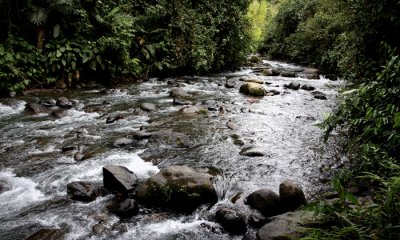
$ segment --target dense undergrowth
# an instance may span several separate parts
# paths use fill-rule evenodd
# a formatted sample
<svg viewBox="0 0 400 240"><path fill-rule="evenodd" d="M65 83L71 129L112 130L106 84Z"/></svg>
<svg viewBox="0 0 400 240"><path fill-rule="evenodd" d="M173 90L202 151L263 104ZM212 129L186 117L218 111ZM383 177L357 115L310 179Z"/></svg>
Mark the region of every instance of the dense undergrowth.
<svg viewBox="0 0 400 240"><path fill-rule="evenodd" d="M349 164L336 174L332 184L338 195L337 201L323 199L314 206L318 213L325 213L304 239L400 239L400 131L400 62L399 49L400 1L344 0L329 1L325 0L283 0L278 3L278 12L273 20L267 24L263 43L260 49L271 57L290 61L316 67L345 76L349 83L341 95L341 103L338 108L322 125L326 130L326 138L333 132L340 135L342 152L349 160ZM360 188L354 194L350 193L350 186Z"/></svg>
<svg viewBox="0 0 400 240"><path fill-rule="evenodd" d="M216 2L208 0L197 1L177 0L169 1L165 0L153 1L136 0L132 1L125 0L111 1L86 0L82 1L74 0L8 0L0 2L0 89L8 91L16 91L48 84L57 83L67 85L92 80L103 83L133 80L159 74L199 74L236 67L243 63L249 40L247 19L245 15L249 4L249 0L221 1Z"/></svg>

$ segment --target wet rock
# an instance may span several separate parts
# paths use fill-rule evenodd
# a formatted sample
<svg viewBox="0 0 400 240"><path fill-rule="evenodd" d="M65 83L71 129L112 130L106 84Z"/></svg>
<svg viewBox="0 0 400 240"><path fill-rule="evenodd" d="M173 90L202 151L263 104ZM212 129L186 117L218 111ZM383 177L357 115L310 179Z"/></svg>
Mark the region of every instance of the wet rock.
<svg viewBox="0 0 400 240"><path fill-rule="evenodd" d="M39 230L27 238L25 239L28 240L57 240L64 239L65 233L66 233L64 230L60 229L41 229Z"/></svg>
<svg viewBox="0 0 400 240"><path fill-rule="evenodd" d="M133 140L128 138L121 138L116 140L115 140L113 144L114 147L118 148L123 147L129 145L131 145L133 142Z"/></svg>
<svg viewBox="0 0 400 240"><path fill-rule="evenodd" d="M281 208L279 195L272 191L268 189L264 188L256 191L252 193L246 198L245 203L246 204L259 211L265 216L267 216L267 217L276 215L282 213L283 211Z"/></svg>
<svg viewBox="0 0 400 240"><path fill-rule="evenodd" d="M58 118L62 118L68 116L68 111L64 110L58 110L53 112L52 111L51 116Z"/></svg>
<svg viewBox="0 0 400 240"><path fill-rule="evenodd" d="M151 204L170 207L184 211L192 211L201 204L208 203L215 203L217 200L216 192L212 183L212 176L208 174L195 172L193 169L186 166L170 166L161 170L160 172L148 179L143 183L139 185L137 192L137 198L139 201Z"/></svg>
<svg viewBox="0 0 400 240"><path fill-rule="evenodd" d="M140 106L141 109L148 112L151 112L156 110L156 105L152 103L142 103Z"/></svg>
<svg viewBox="0 0 400 240"><path fill-rule="evenodd" d="M303 73L308 74L319 74L320 70L315 68L307 68L305 69L304 69Z"/></svg>
<svg viewBox="0 0 400 240"><path fill-rule="evenodd" d="M246 79L245 82L252 83L264 84L264 81L259 79Z"/></svg>
<svg viewBox="0 0 400 240"><path fill-rule="evenodd" d="M120 114L116 114L118 115L109 116L106 120L106 123L109 124L113 123L119 120L124 119L124 116Z"/></svg>
<svg viewBox="0 0 400 240"><path fill-rule="evenodd" d="M56 102L56 105L62 108L72 108L73 106L73 102L68 99L69 98L64 97L60 97Z"/></svg>
<svg viewBox="0 0 400 240"><path fill-rule="evenodd" d="M96 224L92 226L92 230L93 234L95 234L97 236L102 235L107 229L105 225L101 223L97 223L99 224Z"/></svg>
<svg viewBox="0 0 400 240"><path fill-rule="evenodd" d="M250 57L249 61L252 63L258 63L262 62L262 59L258 56L254 55Z"/></svg>
<svg viewBox="0 0 400 240"><path fill-rule="evenodd" d="M176 98L183 98L190 97L190 94L184 90L180 88L173 88L170 92L170 96Z"/></svg>
<svg viewBox="0 0 400 240"><path fill-rule="evenodd" d="M234 123L230 121L225 125L230 129L232 130L236 130L237 129L237 125Z"/></svg>
<svg viewBox="0 0 400 240"><path fill-rule="evenodd" d="M327 98L325 94L319 91L314 91L313 93L312 91L312 96L313 94L314 98L322 100L327 100Z"/></svg>
<svg viewBox="0 0 400 240"><path fill-rule="evenodd" d="M227 81L225 84L225 87L228 88L235 88L235 85L234 84Z"/></svg>
<svg viewBox="0 0 400 240"><path fill-rule="evenodd" d="M338 76L333 74L328 74L324 76L326 77L325 78L330 80L333 81L337 81L338 80Z"/></svg>
<svg viewBox="0 0 400 240"><path fill-rule="evenodd" d="M270 220L261 214L257 212L254 213L249 216L249 217L248 221L250 226L251 226L258 229L259 228L263 226L270 221Z"/></svg>
<svg viewBox="0 0 400 240"><path fill-rule="evenodd" d="M312 86L307 84L302 86L301 87L302 90L311 91L315 90L315 87Z"/></svg>
<svg viewBox="0 0 400 240"><path fill-rule="evenodd" d="M187 101L174 98L173 101L173 105L192 105L194 104L190 101Z"/></svg>
<svg viewBox="0 0 400 240"><path fill-rule="evenodd" d="M218 223L220 223L223 228L228 232L234 234L242 234L246 232L247 231L246 220L246 216L238 210L229 208L227 207L220 207L216 212L216 218Z"/></svg>
<svg viewBox="0 0 400 240"><path fill-rule="evenodd" d="M48 100L41 101L40 104L42 104L44 106L49 107L53 107L57 105L57 101L53 99L46 99Z"/></svg>
<svg viewBox="0 0 400 240"><path fill-rule="evenodd" d="M274 76L274 74L272 70L273 69L265 69L261 71L262 75L267 76Z"/></svg>
<svg viewBox="0 0 400 240"><path fill-rule="evenodd" d="M255 157L267 156L267 154L263 149L256 147L245 147L240 151L240 155L244 156Z"/></svg>
<svg viewBox="0 0 400 240"><path fill-rule="evenodd" d="M294 78L296 77L296 73L287 71L282 71L280 74L281 77Z"/></svg>
<svg viewBox="0 0 400 240"><path fill-rule="evenodd" d="M109 165L104 167L103 168L103 183L105 188L111 192L121 194L125 196L132 194L136 190L137 184L137 178L135 174L131 171L125 167L116 165Z"/></svg>
<svg viewBox="0 0 400 240"><path fill-rule="evenodd" d="M94 154L92 152L84 153L77 152L76 154L75 152L74 159L76 161L82 161L92 158Z"/></svg>
<svg viewBox="0 0 400 240"><path fill-rule="evenodd" d="M7 181L3 179L0 179L0 194L5 192L11 190L11 184Z"/></svg>
<svg viewBox="0 0 400 240"><path fill-rule="evenodd" d="M199 106L186 106L188 107L184 107L179 110L179 113L184 114L195 114L202 113L208 111L204 108Z"/></svg>
<svg viewBox="0 0 400 240"><path fill-rule="evenodd" d="M187 135L180 133L174 132L170 130L163 130L165 131L160 131L153 134L150 138L147 144L148 149L149 148L159 148L157 149L164 148L187 148L193 145L192 144L190 140L190 139Z"/></svg>
<svg viewBox="0 0 400 240"><path fill-rule="evenodd" d="M153 135L153 133L144 131L145 130L141 130L141 131L134 132L132 135L133 138L137 140L148 139Z"/></svg>
<svg viewBox="0 0 400 240"><path fill-rule="evenodd" d="M292 82L288 85L286 84L285 83L284 88L286 88L294 90L299 90L300 88L300 83L296 82Z"/></svg>
<svg viewBox="0 0 400 240"><path fill-rule="evenodd" d="M238 146L244 146L245 145L245 141L241 139L234 139L234 142L233 143Z"/></svg>
<svg viewBox="0 0 400 240"><path fill-rule="evenodd" d="M269 90L266 90L266 94L267 96L271 96L280 95L280 91L273 89Z"/></svg>
<svg viewBox="0 0 400 240"><path fill-rule="evenodd" d="M311 75L307 75L306 78L310 80L319 80L320 79L320 75L318 74L309 74Z"/></svg>
<svg viewBox="0 0 400 240"><path fill-rule="evenodd" d="M271 222L265 225L257 231L257 239L260 240L289 239L298 239L302 237L304 233L305 228L301 226L301 223L305 221L311 220L313 216L313 212L298 211L300 212L290 212L274 217Z"/></svg>
<svg viewBox="0 0 400 240"><path fill-rule="evenodd" d="M126 218L131 217L137 215L139 211L139 207L137 202L133 199L125 199L124 201L120 202L118 201L111 204L108 208L111 212L122 218Z"/></svg>
<svg viewBox="0 0 400 240"><path fill-rule="evenodd" d="M95 200L97 197L101 196L101 190L91 182L77 181L70 183L67 186L67 193L70 199L75 200L86 202L90 202Z"/></svg>
<svg viewBox="0 0 400 240"><path fill-rule="evenodd" d="M291 211L296 209L303 205L307 205L307 201L305 197L304 193L299 184L289 180L286 180L279 185L279 191L280 199L282 207L286 209L287 210Z"/></svg>
<svg viewBox="0 0 400 240"><path fill-rule="evenodd" d="M264 96L265 94L265 90L262 86L262 85L256 83L250 82L243 84L240 88L240 92L246 94L246 95L255 96Z"/></svg>
<svg viewBox="0 0 400 240"><path fill-rule="evenodd" d="M33 114L38 114L47 113L49 112L48 108L47 108L44 106L40 104L34 103L28 103L27 105L26 103L25 110L35 113Z"/></svg>

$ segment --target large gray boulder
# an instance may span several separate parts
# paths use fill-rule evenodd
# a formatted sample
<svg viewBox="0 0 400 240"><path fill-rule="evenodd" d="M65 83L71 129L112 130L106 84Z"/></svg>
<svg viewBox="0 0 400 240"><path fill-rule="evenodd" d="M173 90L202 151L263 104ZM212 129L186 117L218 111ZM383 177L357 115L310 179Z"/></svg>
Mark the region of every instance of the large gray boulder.
<svg viewBox="0 0 400 240"><path fill-rule="evenodd" d="M248 82L244 84L240 87L240 93L243 93L247 95L254 96L264 96L265 94L265 90L262 85L261 85L257 83L252 82Z"/></svg>
<svg viewBox="0 0 400 240"><path fill-rule="evenodd" d="M131 171L125 167L116 165L109 165L103 167L103 182L104 186L108 191L125 196L132 194L135 192L137 185L137 178L135 174Z"/></svg>
<svg viewBox="0 0 400 240"><path fill-rule="evenodd" d="M257 240L283 240L298 239L302 237L304 233L305 228L301 226L301 224L312 219L313 217L313 212L301 211L296 212L290 212L277 216L273 217L271 222L268 223L258 230L257 235Z"/></svg>
<svg viewBox="0 0 400 240"><path fill-rule="evenodd" d="M307 201L305 197L304 193L299 184L289 180L286 180L279 185L279 190L280 200L282 205L284 209L289 210L291 211L296 209L303 205L307 205Z"/></svg>
<svg viewBox="0 0 400 240"><path fill-rule="evenodd" d="M212 176L208 174L195 172L193 169L186 166L170 166L163 169L158 173L145 181L144 183L140 184L137 190L137 199L141 202L156 205L175 208L175 209L185 211L192 211L201 204L208 203L215 203L217 200L216 192L212 183Z"/></svg>
<svg viewBox="0 0 400 240"><path fill-rule="evenodd" d="M256 191L250 194L245 200L245 204L246 204L259 211L265 216L267 216L267 217L276 215L282 213L283 211L280 204L280 199L279 195L272 191L268 189L264 188Z"/></svg>

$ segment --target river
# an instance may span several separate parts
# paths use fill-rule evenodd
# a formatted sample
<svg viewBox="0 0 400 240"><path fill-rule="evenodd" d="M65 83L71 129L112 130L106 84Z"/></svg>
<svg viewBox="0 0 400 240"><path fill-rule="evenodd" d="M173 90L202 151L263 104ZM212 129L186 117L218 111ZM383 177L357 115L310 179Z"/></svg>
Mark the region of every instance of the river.
<svg viewBox="0 0 400 240"><path fill-rule="evenodd" d="M277 76L260 76L252 68L244 68L239 71L225 73L204 77L187 77L164 79L151 79L145 83L128 85L104 91L100 89L79 89L62 92L52 91L32 91L25 96L9 99L0 99L0 240L23 239L42 228L54 228L66 230L66 239L239 239L243 236L231 236L211 219L216 207L201 207L191 214L186 214L159 208L141 207L138 216L123 220L108 212L106 206L112 199L111 195L101 197L90 203L84 203L68 199L66 185L74 181L89 181L102 184L102 167L109 164L125 166L143 180L158 172L161 168L171 165L187 165L198 170L211 169L217 173L215 184L219 197L217 205L231 203L233 198L241 199L257 189L266 187L277 192L280 181L290 179L299 183L309 199L322 188L326 187L319 179L324 162L329 160L329 154L325 154L321 138L323 133L317 126L337 104L338 90L344 81L331 81L327 79L311 80L302 77L288 78ZM124 146L116 146L119 139L130 139L130 134L142 128L151 131L170 130L188 135L192 144L189 148L168 150L151 163L140 158L146 149L146 141L135 141ZM58 114L33 114L25 110L25 104L58 98L62 96L76 100L75 107ZM208 110L198 114L182 114L178 111L184 106L174 105L169 93L172 87L178 87L190 94L187 99ZM278 95L259 98L246 96L238 92L243 79L261 79L266 89L280 91ZM313 86L325 95L327 100L316 99L309 91L284 89L284 85L293 81ZM264 156L254 157L239 155L241 149L247 146L256 147L264 152ZM272 61L264 61L265 64L298 72L303 70L298 66ZM157 109L149 113L138 110L142 103L153 103ZM81 152L87 159L78 161L68 148ZM124 116L113 123L106 123L109 116ZM95 225L102 227L102 231L96 233L93 229ZM226 80L235 87L229 88L225 87Z"/></svg>

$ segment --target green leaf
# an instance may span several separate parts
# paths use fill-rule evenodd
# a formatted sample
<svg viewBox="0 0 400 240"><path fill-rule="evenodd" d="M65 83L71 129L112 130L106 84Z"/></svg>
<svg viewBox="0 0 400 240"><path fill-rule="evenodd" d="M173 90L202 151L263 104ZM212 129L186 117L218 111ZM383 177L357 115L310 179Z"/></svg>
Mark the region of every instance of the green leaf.
<svg viewBox="0 0 400 240"><path fill-rule="evenodd" d="M53 31L53 35L55 39L56 38L60 35L60 25L58 24L54 27Z"/></svg>
<svg viewBox="0 0 400 240"><path fill-rule="evenodd" d="M71 64L72 69L75 70L76 68L76 62L74 61L72 61Z"/></svg>
<svg viewBox="0 0 400 240"><path fill-rule="evenodd" d="M56 58L57 56L58 58L62 56L62 54L60 50L57 50L56 54Z"/></svg>

